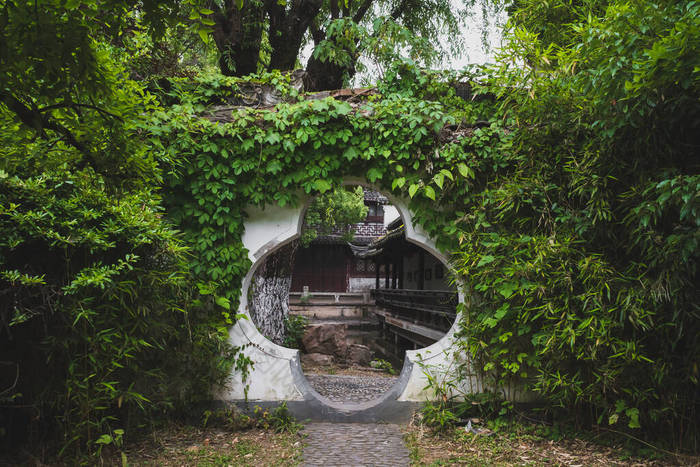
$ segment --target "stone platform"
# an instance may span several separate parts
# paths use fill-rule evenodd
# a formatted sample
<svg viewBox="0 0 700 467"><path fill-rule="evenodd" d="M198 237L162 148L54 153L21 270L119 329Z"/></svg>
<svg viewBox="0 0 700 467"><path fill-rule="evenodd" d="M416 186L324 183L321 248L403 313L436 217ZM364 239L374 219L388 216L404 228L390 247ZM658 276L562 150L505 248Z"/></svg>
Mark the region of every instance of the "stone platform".
<svg viewBox="0 0 700 467"><path fill-rule="evenodd" d="M308 423L303 432L307 435L303 452L302 466L389 466L393 467L408 466L410 462L409 453L403 441L403 435L399 426L394 424L334 423Z"/></svg>
<svg viewBox="0 0 700 467"><path fill-rule="evenodd" d="M322 374L307 374L306 377L312 387L321 395L334 402L368 402L379 398L395 384L398 378L395 376L338 375Z"/></svg>

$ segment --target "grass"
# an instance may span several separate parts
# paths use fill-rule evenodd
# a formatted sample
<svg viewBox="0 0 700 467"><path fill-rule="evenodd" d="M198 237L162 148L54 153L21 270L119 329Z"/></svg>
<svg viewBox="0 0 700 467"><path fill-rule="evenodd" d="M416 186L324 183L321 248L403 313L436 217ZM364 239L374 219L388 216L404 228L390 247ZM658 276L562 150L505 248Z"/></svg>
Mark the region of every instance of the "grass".
<svg viewBox="0 0 700 467"><path fill-rule="evenodd" d="M128 466L163 466L167 467L182 466L210 467L227 466L298 466L302 459L303 440L299 432L288 432L278 433L257 428L241 431L232 431L219 428L209 428L205 429L188 426L175 426L153 433L149 438L129 447L126 453ZM122 465L118 453L112 459L111 465Z"/></svg>

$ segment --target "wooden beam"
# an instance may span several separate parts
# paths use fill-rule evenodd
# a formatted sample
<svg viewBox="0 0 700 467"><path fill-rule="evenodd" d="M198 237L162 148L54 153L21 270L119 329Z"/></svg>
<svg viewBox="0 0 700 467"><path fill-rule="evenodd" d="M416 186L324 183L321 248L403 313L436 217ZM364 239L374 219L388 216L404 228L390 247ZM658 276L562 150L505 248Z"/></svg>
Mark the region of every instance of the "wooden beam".
<svg viewBox="0 0 700 467"><path fill-rule="evenodd" d="M376 278L375 289L379 289L380 287L380 270L379 272L380 267L379 263L375 258L374 262L376 271Z"/></svg>
<svg viewBox="0 0 700 467"><path fill-rule="evenodd" d="M401 319L396 318L389 313L383 310L375 309L374 313L382 316L387 324L391 326L411 332L436 341L442 338L445 334L445 332L433 329Z"/></svg>
<svg viewBox="0 0 700 467"><path fill-rule="evenodd" d="M389 289L390 268L390 263L388 258L387 258L384 265L385 267L385 280L384 287L385 289Z"/></svg>

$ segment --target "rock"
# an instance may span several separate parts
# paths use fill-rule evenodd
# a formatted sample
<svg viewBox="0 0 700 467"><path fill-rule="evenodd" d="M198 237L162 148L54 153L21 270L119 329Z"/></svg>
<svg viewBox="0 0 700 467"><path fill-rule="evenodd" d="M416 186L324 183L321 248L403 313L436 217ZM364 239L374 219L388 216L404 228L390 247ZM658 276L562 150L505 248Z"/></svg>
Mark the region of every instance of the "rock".
<svg viewBox="0 0 700 467"><path fill-rule="evenodd" d="M302 354L301 357L302 365L307 366L328 366L333 364L333 358L331 355L327 355L319 353L312 353L310 354Z"/></svg>
<svg viewBox="0 0 700 467"><path fill-rule="evenodd" d="M367 346L359 344L352 344L348 346L347 355L347 364L353 364L363 366L368 366L372 360L373 356L372 352Z"/></svg>
<svg viewBox="0 0 700 467"><path fill-rule="evenodd" d="M318 353L333 356L339 361L345 361L348 347L346 342L347 324L320 324L308 326L302 338L302 345L308 354Z"/></svg>

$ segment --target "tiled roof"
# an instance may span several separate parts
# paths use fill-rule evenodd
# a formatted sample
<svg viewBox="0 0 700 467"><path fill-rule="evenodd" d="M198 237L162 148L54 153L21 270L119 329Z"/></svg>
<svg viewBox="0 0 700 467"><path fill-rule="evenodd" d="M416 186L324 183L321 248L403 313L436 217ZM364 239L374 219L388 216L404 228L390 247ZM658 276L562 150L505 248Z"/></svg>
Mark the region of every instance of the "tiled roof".
<svg viewBox="0 0 700 467"><path fill-rule="evenodd" d="M364 188L364 200L367 201L373 202L384 205L389 203L388 198L383 195L379 192L371 190Z"/></svg>

